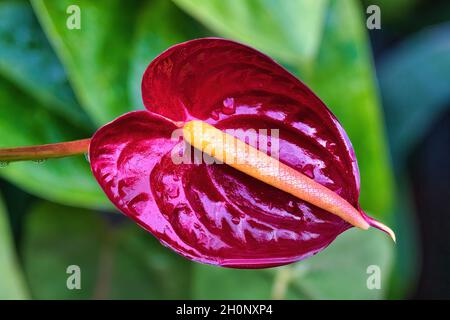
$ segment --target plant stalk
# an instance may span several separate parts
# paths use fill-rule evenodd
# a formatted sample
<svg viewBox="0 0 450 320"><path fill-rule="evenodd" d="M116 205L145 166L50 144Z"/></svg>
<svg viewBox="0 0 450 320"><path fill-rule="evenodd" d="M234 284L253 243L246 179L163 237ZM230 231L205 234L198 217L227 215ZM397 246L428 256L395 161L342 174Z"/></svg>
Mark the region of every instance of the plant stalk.
<svg viewBox="0 0 450 320"><path fill-rule="evenodd" d="M83 139L81 140L43 145L7 148L0 148L0 162L7 162L32 160L37 161L52 158L59 158L77 155L87 153L91 139Z"/></svg>

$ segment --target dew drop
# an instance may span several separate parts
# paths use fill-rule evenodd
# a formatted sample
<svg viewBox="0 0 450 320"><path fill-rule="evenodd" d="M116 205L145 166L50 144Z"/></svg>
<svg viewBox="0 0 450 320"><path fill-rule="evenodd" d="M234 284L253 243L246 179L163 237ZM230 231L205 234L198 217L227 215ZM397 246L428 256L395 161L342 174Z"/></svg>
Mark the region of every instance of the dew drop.
<svg viewBox="0 0 450 320"><path fill-rule="evenodd" d="M223 100L223 102L222 113L228 115L234 114L236 111L236 107L234 102L234 98L230 97Z"/></svg>
<svg viewBox="0 0 450 320"><path fill-rule="evenodd" d="M328 141L327 143L326 141L326 147L329 151L334 153L336 151L337 147L336 143Z"/></svg>
<svg viewBox="0 0 450 320"><path fill-rule="evenodd" d="M230 220L235 224L236 224L236 225L240 223L240 218L238 217L234 217Z"/></svg>

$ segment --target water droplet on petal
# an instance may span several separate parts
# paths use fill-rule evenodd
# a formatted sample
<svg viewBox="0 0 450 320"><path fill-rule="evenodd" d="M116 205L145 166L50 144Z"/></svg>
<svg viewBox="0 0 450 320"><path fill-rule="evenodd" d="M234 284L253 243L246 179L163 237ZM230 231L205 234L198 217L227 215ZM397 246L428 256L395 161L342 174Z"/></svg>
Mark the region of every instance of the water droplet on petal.
<svg viewBox="0 0 450 320"><path fill-rule="evenodd" d="M236 225L240 223L240 218L238 217L234 217L230 220L235 224L236 224Z"/></svg>
<svg viewBox="0 0 450 320"><path fill-rule="evenodd" d="M236 111L236 107L234 102L234 98L230 97L223 100L223 104L222 113L228 115L234 114Z"/></svg>
<svg viewBox="0 0 450 320"><path fill-rule="evenodd" d="M333 142L328 141L327 143L326 141L326 147L328 150L334 154L337 148L337 144Z"/></svg>

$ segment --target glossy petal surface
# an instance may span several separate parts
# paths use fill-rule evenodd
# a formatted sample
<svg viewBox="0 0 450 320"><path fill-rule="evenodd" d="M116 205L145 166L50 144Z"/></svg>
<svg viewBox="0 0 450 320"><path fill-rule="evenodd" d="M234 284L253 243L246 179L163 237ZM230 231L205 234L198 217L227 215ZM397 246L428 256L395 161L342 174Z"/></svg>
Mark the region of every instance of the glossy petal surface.
<svg viewBox="0 0 450 320"><path fill-rule="evenodd" d="M345 132L326 106L301 82L267 56L249 47L224 39L198 39L171 47L154 60L147 69L142 80L142 95L147 110L126 114L100 129L94 136L90 148L90 160L94 174L111 201L124 213L134 219L163 243L184 256L197 261L231 267L256 268L280 265L303 259L322 250L351 225L338 217L248 176L226 165L214 164L173 164L171 152L182 152L183 141L171 138L172 132L184 121L198 119L209 123L222 130L244 129L249 143L255 147L262 129L279 129L279 160L335 191L358 209L359 173L353 150ZM233 134L240 139L239 130Z"/></svg>

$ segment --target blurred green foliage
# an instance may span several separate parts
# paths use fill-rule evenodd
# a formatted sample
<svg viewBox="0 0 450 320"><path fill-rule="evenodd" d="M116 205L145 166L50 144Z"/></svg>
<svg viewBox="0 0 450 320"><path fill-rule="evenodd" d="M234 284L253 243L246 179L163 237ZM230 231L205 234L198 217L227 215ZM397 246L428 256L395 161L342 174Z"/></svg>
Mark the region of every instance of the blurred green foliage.
<svg viewBox="0 0 450 320"><path fill-rule="evenodd" d="M424 137L429 128L444 111L450 98L450 22L436 26L431 27L416 34L396 48L385 55L380 63L379 70L380 85L383 92L384 103L390 115L386 120L390 133L393 157L401 167L407 156L411 151Z"/></svg>
<svg viewBox="0 0 450 320"><path fill-rule="evenodd" d="M178 5L207 26L222 36L234 39L255 47L264 52L286 63L305 67L313 61L320 44L328 0L278 1L269 0L249 1L233 0L225 1L211 0L174 0Z"/></svg>
<svg viewBox="0 0 450 320"><path fill-rule="evenodd" d="M75 208L70 208L43 202L32 208L26 223L23 247L25 272L34 298L45 299L180 299L189 297L190 271L190 262L163 247L145 231L128 222L122 223L104 217L92 211ZM67 290L66 281L69 276L66 272L69 265L78 265L81 271L81 290Z"/></svg>
<svg viewBox="0 0 450 320"><path fill-rule="evenodd" d="M222 36L249 44L272 56L294 73L316 92L336 115L348 133L355 148L361 172L361 204L370 214L387 222L392 221L394 211L398 206L374 70L364 17L364 9L357 0L298 0L284 1L262 0L155 0L149 1L89 0L25 1L0 1L0 147L39 144L89 137L96 128L131 110L142 108L140 93L140 80L145 68L154 57L173 44L195 38L209 36ZM396 249L382 233L351 230L342 235L326 250L315 257L290 266L265 270L237 270L206 266L187 261L162 246L151 236L132 223L119 218L112 212L112 208L93 178L86 160L82 156L69 159L51 160L41 163L14 163L0 169L0 176L41 199L26 216L20 253L32 298L160 298L221 298L248 299L267 298L312 299L348 298L375 299L386 297ZM0 282L0 298L28 298L15 257L15 248L8 236L7 214L0 213L1 235L8 238L0 243L7 255L0 260L0 272L10 274L11 283ZM66 268L74 263L82 269L82 291L66 289ZM382 290L370 290L366 288L367 268L378 264L382 273ZM66 27L67 7L74 4L81 8L81 30L71 30ZM386 78L387 86L400 85L388 71ZM406 99L393 93L389 97L401 105ZM411 64L420 63L421 55L409 57ZM429 58L443 57L441 51L429 53ZM396 72L409 74L407 67L398 67ZM400 52L393 65L403 59ZM427 114L424 108L417 116ZM416 50L426 50L426 45Z"/></svg>
<svg viewBox="0 0 450 320"><path fill-rule="evenodd" d="M9 226L8 216L2 199L0 197L0 273L2 280L0 283L0 299L24 299L29 297L21 271L21 268L18 263L11 232Z"/></svg>
<svg viewBox="0 0 450 320"><path fill-rule="evenodd" d="M14 85L26 92L43 107L48 109L56 114L64 117L74 125L89 129L90 119L82 110L78 104L71 89L62 65L55 54L28 3L24 1L1 1L0 6L0 68L2 77L14 83Z"/></svg>
<svg viewBox="0 0 450 320"><path fill-rule="evenodd" d="M0 126L1 146L13 146L41 144L83 138L90 135L93 130L80 126L80 122L88 125L87 116L78 105L73 95L62 66L50 46L34 15L30 5L22 1L2 1L0 5L0 28L0 72L2 76L0 80ZM107 199L102 193L90 172L88 163L82 158L68 158L39 164L26 162L17 163L1 169L1 175L29 192L50 200L76 206L99 207L109 206Z"/></svg>
<svg viewBox="0 0 450 320"><path fill-rule="evenodd" d="M353 229L344 233L326 249L326 253L318 255L301 262L292 265L270 269L256 270L245 270L223 269L211 266L201 265L195 265L193 289L193 298L202 299L356 299L379 299L385 297L388 287L385 273L392 267L393 250L392 241L383 234L375 232L368 233L360 230ZM367 286L367 279L371 272L369 267L373 265L378 266L382 274L381 290L369 290Z"/></svg>

